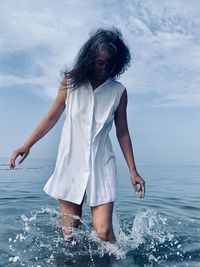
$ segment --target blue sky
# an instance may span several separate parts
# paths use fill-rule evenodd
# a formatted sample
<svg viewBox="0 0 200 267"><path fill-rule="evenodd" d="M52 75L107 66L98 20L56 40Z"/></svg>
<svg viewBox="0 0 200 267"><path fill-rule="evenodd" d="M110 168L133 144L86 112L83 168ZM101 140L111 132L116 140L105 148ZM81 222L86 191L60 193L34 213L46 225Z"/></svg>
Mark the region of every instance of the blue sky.
<svg viewBox="0 0 200 267"><path fill-rule="evenodd" d="M199 164L200 158L200 128L199 124L200 118L200 21L199 17L200 7L199 1L191 0L141 1L100 1L62 0L58 1L48 0L39 1L21 0L16 1L6 0L0 0L0 120L1 124L0 147L0 157L8 157L14 149L22 145L43 117L50 107L56 94L60 79L60 71L64 70L66 66L70 68L77 53L82 44L88 39L89 33L99 27L117 26L122 32L125 40L129 47L133 58L131 66L122 76L120 80L127 88L129 98L128 103L128 111L129 129L132 139L136 163L141 164ZM33 147L30 157L55 158L63 121L63 116L53 130ZM111 134L115 151L120 160L124 161L115 137L114 124Z"/></svg>

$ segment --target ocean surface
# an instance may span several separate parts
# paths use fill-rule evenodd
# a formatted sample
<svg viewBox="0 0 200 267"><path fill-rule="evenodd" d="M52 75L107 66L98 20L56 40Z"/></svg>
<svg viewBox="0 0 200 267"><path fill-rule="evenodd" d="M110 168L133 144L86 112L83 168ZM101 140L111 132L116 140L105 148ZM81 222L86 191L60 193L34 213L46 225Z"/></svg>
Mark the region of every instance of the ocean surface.
<svg viewBox="0 0 200 267"><path fill-rule="evenodd" d="M127 166L118 164L118 195L113 217L114 229L117 239L117 245L110 244L97 239L92 227L89 207L85 204L83 211L83 217L81 221L81 227L74 232L74 242L68 243L63 240L57 201L45 194L43 188L48 178L53 171L55 162L51 160L33 160L27 159L23 164L19 165L13 170L9 170L6 159L0 159L0 266L23 266L46 267L50 266L85 267L128 267L133 266L137 267L160 266L189 266L193 267L200 266L200 166L138 166L139 171L146 181L147 190L145 199L139 199L132 189Z"/></svg>

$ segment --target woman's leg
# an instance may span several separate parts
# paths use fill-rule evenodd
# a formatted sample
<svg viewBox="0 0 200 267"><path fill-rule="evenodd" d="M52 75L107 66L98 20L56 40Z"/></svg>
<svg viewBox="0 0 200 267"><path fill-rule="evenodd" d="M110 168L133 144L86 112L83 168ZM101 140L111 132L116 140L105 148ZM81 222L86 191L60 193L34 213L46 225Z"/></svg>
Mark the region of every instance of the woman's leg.
<svg viewBox="0 0 200 267"><path fill-rule="evenodd" d="M116 240L113 230L112 219L113 205L114 205L112 201L111 203L103 204L98 206L92 207L91 206L92 218L93 226L99 238L104 241L108 241L112 243L114 243Z"/></svg>
<svg viewBox="0 0 200 267"><path fill-rule="evenodd" d="M61 214L61 222L64 238L65 240L70 239L70 234L72 233L73 229L78 227L80 223L80 220L73 217L74 215L77 216L81 217L82 215L82 210L83 200L82 203L80 205L67 201L63 200L59 200L59 206Z"/></svg>

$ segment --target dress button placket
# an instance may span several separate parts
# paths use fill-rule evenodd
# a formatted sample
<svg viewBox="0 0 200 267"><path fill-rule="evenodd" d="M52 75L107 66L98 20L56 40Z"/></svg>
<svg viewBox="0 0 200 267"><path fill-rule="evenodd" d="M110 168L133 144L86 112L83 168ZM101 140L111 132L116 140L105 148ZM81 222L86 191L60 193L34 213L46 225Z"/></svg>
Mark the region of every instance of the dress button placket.
<svg viewBox="0 0 200 267"><path fill-rule="evenodd" d="M94 104L93 93L91 96L92 98L92 102L90 106L89 104L89 108L88 115L89 116L88 123L88 140L87 145L89 154L88 152L88 172L87 170L85 171L89 173L90 167L91 151L91 135L93 120L93 116ZM91 110L90 108L91 106Z"/></svg>

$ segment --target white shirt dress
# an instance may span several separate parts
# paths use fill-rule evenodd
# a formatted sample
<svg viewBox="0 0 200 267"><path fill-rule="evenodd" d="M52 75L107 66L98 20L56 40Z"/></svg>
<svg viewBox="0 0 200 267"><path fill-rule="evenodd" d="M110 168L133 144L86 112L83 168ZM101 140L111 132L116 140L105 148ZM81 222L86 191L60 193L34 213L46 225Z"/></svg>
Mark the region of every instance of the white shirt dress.
<svg viewBox="0 0 200 267"><path fill-rule="evenodd" d="M110 78L94 90L89 82L79 87L73 91L72 87L68 86L68 91L66 101L66 116L62 131L55 168L53 173L44 187L44 191L51 196L55 198L69 201L77 204L81 203L85 196L88 204L91 207L116 201L117 165L109 135L113 123L114 115L125 87L119 82Z"/></svg>

